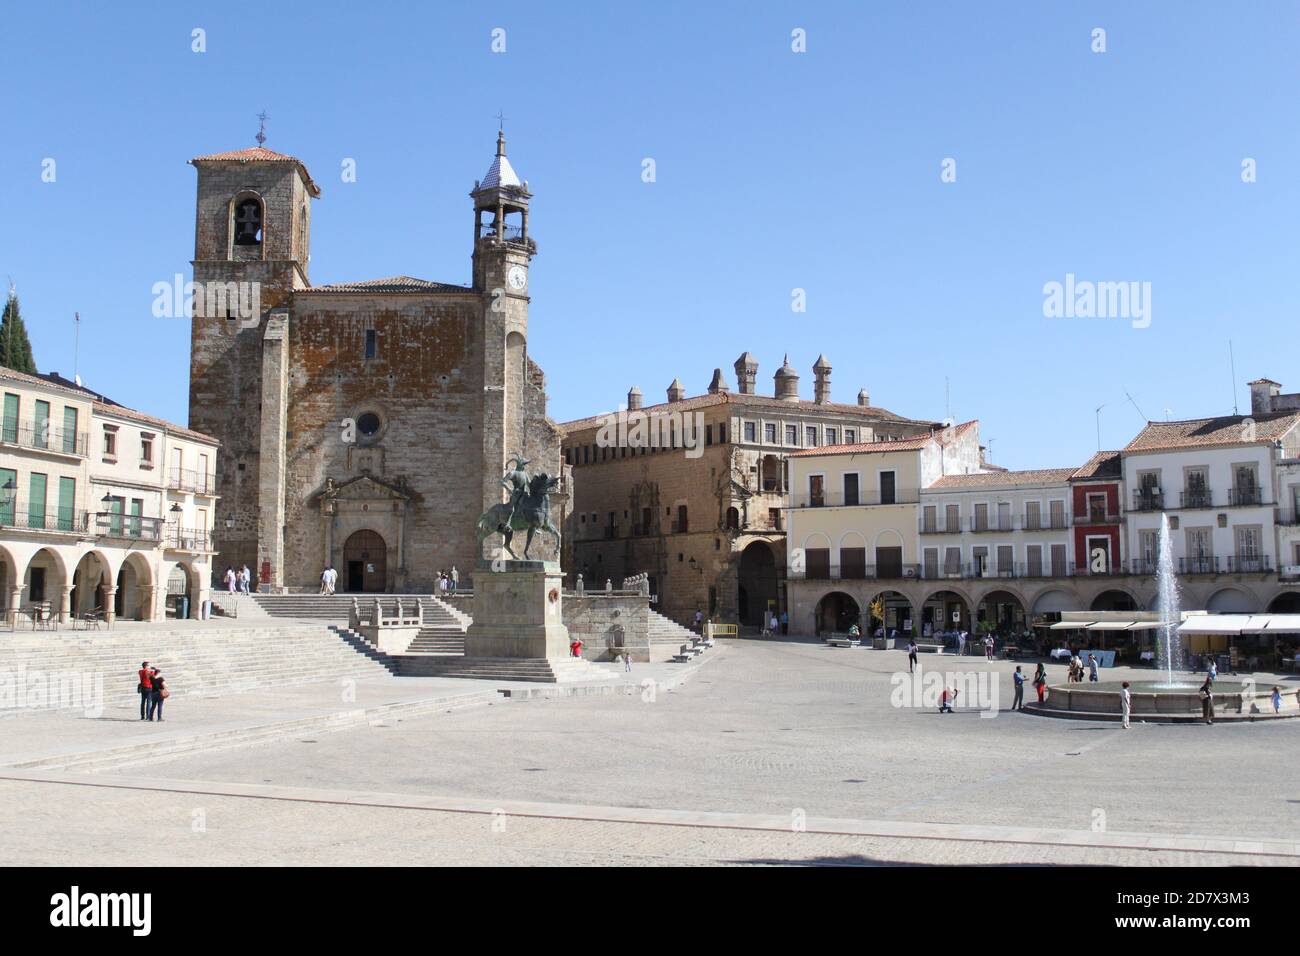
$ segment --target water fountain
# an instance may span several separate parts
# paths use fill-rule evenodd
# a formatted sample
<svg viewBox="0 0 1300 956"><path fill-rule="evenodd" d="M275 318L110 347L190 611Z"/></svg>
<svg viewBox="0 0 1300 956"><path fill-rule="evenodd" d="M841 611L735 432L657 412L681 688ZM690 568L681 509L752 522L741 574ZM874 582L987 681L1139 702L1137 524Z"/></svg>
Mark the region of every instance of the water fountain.
<svg viewBox="0 0 1300 956"><path fill-rule="evenodd" d="M1166 682L1156 685L1171 688L1192 686L1174 682L1174 671L1183 669L1183 658L1181 638L1178 629L1181 623L1181 612L1179 588L1174 570L1174 562L1170 526L1167 514L1162 513L1158 545L1158 555L1156 579L1157 589L1157 608L1162 623L1161 636L1157 641L1157 668L1166 671Z"/></svg>
<svg viewBox="0 0 1300 956"><path fill-rule="evenodd" d="M1175 671L1182 672L1184 667L1182 640L1178 629L1181 624L1180 593L1175 573L1170 523L1167 515L1162 515L1159 536L1159 548L1156 573L1157 609L1160 619L1156 642L1157 670L1163 672L1156 681L1130 681L1132 713L1139 718L1149 720L1199 720L1201 704L1198 692L1199 683L1175 680ZM1045 713L1082 718L1102 716L1118 719L1120 711L1121 681L1098 681L1050 686ZM1221 715L1251 715L1255 706L1254 687L1241 682L1215 681L1216 711Z"/></svg>

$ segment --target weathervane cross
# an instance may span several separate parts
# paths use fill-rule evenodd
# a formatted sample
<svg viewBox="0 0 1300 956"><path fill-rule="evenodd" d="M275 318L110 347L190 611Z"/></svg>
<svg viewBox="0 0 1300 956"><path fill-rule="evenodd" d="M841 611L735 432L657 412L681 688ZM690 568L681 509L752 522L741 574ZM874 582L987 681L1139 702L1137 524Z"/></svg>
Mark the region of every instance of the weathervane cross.
<svg viewBox="0 0 1300 956"><path fill-rule="evenodd" d="M497 117L499 121L499 130L503 132L504 126L504 119L505 119L503 111L498 111Z"/></svg>
<svg viewBox="0 0 1300 956"><path fill-rule="evenodd" d="M264 110L257 115L260 122L259 130L255 138L259 145L259 147L263 145L266 140L265 131L265 122L268 117Z"/></svg>

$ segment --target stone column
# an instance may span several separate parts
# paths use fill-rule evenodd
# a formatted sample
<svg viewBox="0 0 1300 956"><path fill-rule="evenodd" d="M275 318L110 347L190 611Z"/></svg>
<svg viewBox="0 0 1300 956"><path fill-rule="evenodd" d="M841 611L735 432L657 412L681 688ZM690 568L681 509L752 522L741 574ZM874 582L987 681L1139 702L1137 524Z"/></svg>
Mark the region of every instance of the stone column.
<svg viewBox="0 0 1300 956"><path fill-rule="evenodd" d="M72 584L66 584L61 587L61 592L59 614L59 622L62 624L68 624L72 615L71 602L71 598L74 587Z"/></svg>
<svg viewBox="0 0 1300 956"><path fill-rule="evenodd" d="M137 590L140 612L140 621L155 621L157 617L155 604L158 588L153 585L138 585Z"/></svg>
<svg viewBox="0 0 1300 956"><path fill-rule="evenodd" d="M287 409L289 313L287 309L274 309L269 315L263 339L261 431L259 481L259 522L258 537L263 558L270 563L270 590L277 593L284 585L284 556L285 482Z"/></svg>
<svg viewBox="0 0 1300 956"><path fill-rule="evenodd" d="M16 626L18 611L22 603L22 597L25 586L20 584L10 588L8 606L6 613L6 621L11 628Z"/></svg>
<svg viewBox="0 0 1300 956"><path fill-rule="evenodd" d="M106 586L103 588L104 600L104 614L105 622L110 626L115 622L115 597L118 590L116 586Z"/></svg>

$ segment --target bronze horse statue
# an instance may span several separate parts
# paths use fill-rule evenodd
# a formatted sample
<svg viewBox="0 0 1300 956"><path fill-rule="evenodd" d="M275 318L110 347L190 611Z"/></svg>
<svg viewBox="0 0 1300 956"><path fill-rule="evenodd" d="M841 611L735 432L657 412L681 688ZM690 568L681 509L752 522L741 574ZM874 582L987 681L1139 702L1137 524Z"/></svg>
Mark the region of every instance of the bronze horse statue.
<svg viewBox="0 0 1300 956"><path fill-rule="evenodd" d="M511 543L514 532L527 530L527 536L523 553L524 559L528 559L528 550L537 531L546 531L554 537L558 551L560 544L560 533L550 523L549 493L559 485L559 478L550 476L543 472L529 478L526 488L517 490L512 496L512 501L495 505L483 514L477 522L478 549L481 557L483 541L493 534L501 534L504 540L504 548L511 558L519 560L511 548Z"/></svg>

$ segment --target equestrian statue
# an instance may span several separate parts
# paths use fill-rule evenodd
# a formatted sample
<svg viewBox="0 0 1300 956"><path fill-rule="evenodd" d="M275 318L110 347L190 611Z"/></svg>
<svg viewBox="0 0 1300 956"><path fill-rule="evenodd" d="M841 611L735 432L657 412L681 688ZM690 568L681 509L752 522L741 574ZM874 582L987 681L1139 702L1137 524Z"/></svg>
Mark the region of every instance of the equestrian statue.
<svg viewBox="0 0 1300 956"><path fill-rule="evenodd" d="M478 548L481 557L483 542L493 534L502 534L505 551L514 559L519 559L510 547L514 532L527 530L527 536L522 557L528 560L528 550L537 531L546 531L555 538L557 554L560 546L560 533L550 522L549 493L559 485L559 479L543 472L530 476L526 470L529 460L518 454L507 461L508 470L501 480L501 485L510 491L510 501L491 506L477 521Z"/></svg>

